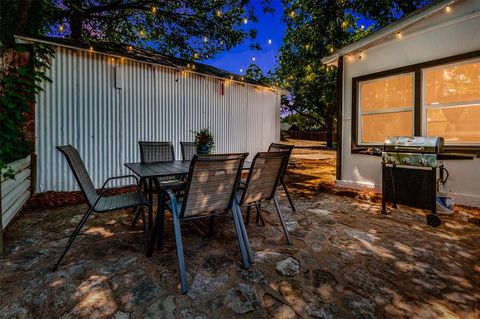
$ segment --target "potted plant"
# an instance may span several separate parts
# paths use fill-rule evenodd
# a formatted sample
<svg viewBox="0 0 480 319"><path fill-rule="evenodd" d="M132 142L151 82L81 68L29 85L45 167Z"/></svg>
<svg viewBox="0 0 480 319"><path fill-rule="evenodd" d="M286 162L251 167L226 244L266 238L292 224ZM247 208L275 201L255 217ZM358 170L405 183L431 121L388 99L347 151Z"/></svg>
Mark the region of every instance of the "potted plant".
<svg viewBox="0 0 480 319"><path fill-rule="evenodd" d="M209 128L204 128L202 129L194 132L195 137L195 141L197 145L197 154L201 155L210 154L214 151L215 147L214 137L212 133L210 132Z"/></svg>

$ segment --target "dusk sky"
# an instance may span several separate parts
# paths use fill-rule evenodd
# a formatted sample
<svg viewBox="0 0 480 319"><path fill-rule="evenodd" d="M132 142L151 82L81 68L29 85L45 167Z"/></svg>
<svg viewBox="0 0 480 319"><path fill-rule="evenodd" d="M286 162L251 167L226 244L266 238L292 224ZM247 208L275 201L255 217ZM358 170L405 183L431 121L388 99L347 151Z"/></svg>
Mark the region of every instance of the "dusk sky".
<svg viewBox="0 0 480 319"><path fill-rule="evenodd" d="M282 22L282 18L283 8L280 0L275 0L271 2L275 10L275 14L263 14L261 8L261 1L257 0L253 0L253 4L258 4L257 9L257 15L260 20L256 23L249 22L244 26L247 28L254 28L258 30L257 39L263 50L251 50L249 47L250 41L248 40L229 51L220 53L213 59L203 61L203 63L209 64L234 73L240 74L240 69L243 69L243 75L246 69L252 62L252 58L255 57L255 62L262 70L265 74L269 70L274 68L276 64L276 55L280 47L285 29L285 25ZM268 39L272 39L272 43L268 44Z"/></svg>
<svg viewBox="0 0 480 319"><path fill-rule="evenodd" d="M248 47L252 40L248 40L228 51L217 54L215 58L203 61L202 62L240 75L240 69L242 69L244 74L247 67L253 62L259 66L265 74L276 67L276 56L281 46L283 35L286 27L282 20L283 6L280 0L272 0L271 5L275 10L274 14L269 13L265 14L262 13L262 5L260 0L251 0L257 8L257 16L259 21L256 23L248 22L245 26L247 29L254 28L258 30L257 39L263 50L252 50ZM356 23L369 27L372 22L360 16L360 20ZM256 61L251 61L254 56ZM267 42L271 39L271 45Z"/></svg>

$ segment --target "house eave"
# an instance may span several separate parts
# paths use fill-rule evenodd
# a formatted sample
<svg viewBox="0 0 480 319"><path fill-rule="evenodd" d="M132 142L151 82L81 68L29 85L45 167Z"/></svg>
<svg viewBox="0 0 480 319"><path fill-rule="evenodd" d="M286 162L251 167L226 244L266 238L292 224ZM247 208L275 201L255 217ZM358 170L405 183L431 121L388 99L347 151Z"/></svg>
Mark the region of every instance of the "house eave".
<svg viewBox="0 0 480 319"><path fill-rule="evenodd" d="M399 32L434 14L442 10L446 7L458 1L459 0L442 0L424 9L413 13L397 22L383 28L362 39L352 43L340 49L332 54L321 59L322 64L331 64L336 62L340 56L344 56L353 52L359 52L383 42L387 38L394 36Z"/></svg>

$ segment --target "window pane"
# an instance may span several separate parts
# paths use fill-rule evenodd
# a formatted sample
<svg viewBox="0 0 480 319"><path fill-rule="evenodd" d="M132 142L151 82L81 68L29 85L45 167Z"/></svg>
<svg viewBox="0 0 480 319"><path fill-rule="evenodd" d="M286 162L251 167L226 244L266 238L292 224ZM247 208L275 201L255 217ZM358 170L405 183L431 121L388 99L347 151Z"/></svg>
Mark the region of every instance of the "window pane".
<svg viewBox="0 0 480 319"><path fill-rule="evenodd" d="M446 142L451 144L466 143L476 143L480 142L480 106L461 106L463 107L441 108L432 108L427 110L427 135L432 136L443 136Z"/></svg>
<svg viewBox="0 0 480 319"><path fill-rule="evenodd" d="M413 107L414 102L413 99L413 74L385 78L367 82L360 83L360 103L362 112L377 111L406 107Z"/></svg>
<svg viewBox="0 0 480 319"><path fill-rule="evenodd" d="M427 105L464 102L480 100L480 62L478 61L475 63L470 63L466 64L445 66L445 67L426 70L424 74L426 83L426 101Z"/></svg>
<svg viewBox="0 0 480 319"><path fill-rule="evenodd" d="M408 111L404 112L400 112L379 114L362 115L362 143L378 143L383 144L385 140L388 136L409 136L413 135L412 111Z"/></svg>

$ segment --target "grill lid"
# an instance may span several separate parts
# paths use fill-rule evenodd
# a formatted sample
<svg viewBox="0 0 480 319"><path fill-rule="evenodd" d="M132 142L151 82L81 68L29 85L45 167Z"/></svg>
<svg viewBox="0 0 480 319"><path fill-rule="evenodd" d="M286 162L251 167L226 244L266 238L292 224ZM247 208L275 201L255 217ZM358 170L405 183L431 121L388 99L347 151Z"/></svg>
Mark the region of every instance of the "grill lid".
<svg viewBox="0 0 480 319"><path fill-rule="evenodd" d="M399 152L403 153L407 152L412 153L431 153L433 154L442 153L444 149L444 141L443 137L429 137L407 136L395 136L389 137L385 140L384 151L389 152Z"/></svg>

